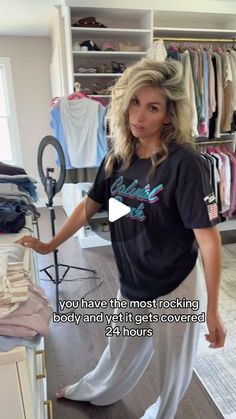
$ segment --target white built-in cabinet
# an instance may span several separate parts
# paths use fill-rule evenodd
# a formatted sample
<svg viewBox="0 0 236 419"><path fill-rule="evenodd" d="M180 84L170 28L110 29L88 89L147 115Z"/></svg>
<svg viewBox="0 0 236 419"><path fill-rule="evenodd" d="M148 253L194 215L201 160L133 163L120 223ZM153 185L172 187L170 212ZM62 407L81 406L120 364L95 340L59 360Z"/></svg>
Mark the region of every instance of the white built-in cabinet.
<svg viewBox="0 0 236 419"><path fill-rule="evenodd" d="M102 66L107 70L112 71L112 62L116 62L128 66L136 62L145 55L152 41L151 16L151 12L142 10L107 9L99 8L72 7L64 9L65 25L65 36L67 40L67 65L69 76L69 91L72 92L75 82L79 81L82 88L90 88L93 95L104 96L109 97L109 92L99 93L99 91L112 84L121 73L113 65L113 72L103 72L98 68ZM87 16L95 16L97 21L108 27L105 28L73 27L73 23ZM76 43L81 43L87 40L92 40L102 51L78 51L76 48ZM109 43L115 47L116 51L104 51L104 44ZM87 69L93 69L98 71L96 72L84 71ZM80 69L84 69L83 73Z"/></svg>
<svg viewBox="0 0 236 419"><path fill-rule="evenodd" d="M74 91L74 83L79 82L82 88L88 88L94 91L93 95L109 97L109 92L101 91L105 88L115 82L120 73L95 73L83 70L88 69L96 69L101 65L109 67L112 61L124 64L128 66L136 62L145 56L154 39L159 37L176 39L181 38L207 38L211 39L222 38L229 39L236 38L236 15L213 13L187 12L172 10L153 10L142 8L130 9L128 3L126 8L119 8L119 3L116 8L110 7L85 7L82 1L83 7L78 7L78 3L72 0L68 0L65 6L61 8L60 12L64 22L65 54L63 58L67 73L68 86L64 94L68 94ZM72 204L77 204L81 194L79 185L65 185L62 190L63 206L68 216L73 210ZM101 246L109 244L109 233L105 233L105 238L93 231L87 234L82 230L77 234L82 247L88 247ZM115 46L116 51L76 51L76 44L87 40L91 40L96 43L99 48L103 49L103 45L108 42ZM108 28L95 28L73 27L73 23L87 16L94 16L98 22L103 23ZM235 220L220 224L222 230L235 229L236 225ZM139 51L128 51L122 50L122 44L134 47L139 45ZM109 134L106 139L109 141Z"/></svg>
<svg viewBox="0 0 236 419"><path fill-rule="evenodd" d="M0 417L3 419L53 419L52 405L52 401L47 399L47 389L44 340L42 339L40 345L35 349L28 348L24 346L17 347L7 352L0 352ZM38 274L35 257L31 250L27 249L25 253L24 262L25 269L31 271L31 280L37 284L38 282ZM14 242L17 238L25 234L25 230L17 234L4 234L0 236L0 244L8 244Z"/></svg>
<svg viewBox="0 0 236 419"><path fill-rule="evenodd" d="M64 23L66 46L66 62L68 74L68 93L73 91L74 83L79 81L82 87L89 87L93 89L93 84L99 84L101 88L113 82L120 76L120 72L110 73L81 72L77 69L97 69L101 64L111 68L111 62L115 61L129 66L145 56L148 49L152 44L155 37L186 37L200 38L204 37L215 38L236 38L236 15L220 15L216 13L206 13L150 10L146 9L129 9L127 4L127 9L115 8L69 6L75 2L67 1L68 6L62 8L62 14L64 18ZM97 21L107 26L106 28L75 27L71 25L80 19L88 16L94 16ZM93 40L102 51L76 51L76 44L87 40ZM111 43L117 51L103 51L104 43ZM93 92L96 96L96 86ZM129 44L129 50L126 49Z"/></svg>

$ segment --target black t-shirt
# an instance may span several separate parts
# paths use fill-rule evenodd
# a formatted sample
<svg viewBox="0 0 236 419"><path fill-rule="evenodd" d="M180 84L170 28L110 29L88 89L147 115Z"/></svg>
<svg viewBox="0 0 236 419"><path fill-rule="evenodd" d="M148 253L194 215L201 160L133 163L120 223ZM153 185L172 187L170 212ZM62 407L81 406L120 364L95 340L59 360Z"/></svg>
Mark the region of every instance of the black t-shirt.
<svg viewBox="0 0 236 419"><path fill-rule="evenodd" d="M209 176L205 163L200 154L185 146L173 144L168 158L158 166L154 177L148 178L152 166L151 159L144 159L134 156L131 164L127 170L121 171L119 162L116 162L111 176L107 177L104 170L105 158L101 164L95 182L88 194L91 199L108 207L108 199L113 197L131 208L131 212L125 216L110 224L112 245L118 269L122 295L131 300L151 300L174 290L192 270L196 262L197 254L197 249L193 228L209 228L218 222L217 208L214 195L209 182Z"/></svg>

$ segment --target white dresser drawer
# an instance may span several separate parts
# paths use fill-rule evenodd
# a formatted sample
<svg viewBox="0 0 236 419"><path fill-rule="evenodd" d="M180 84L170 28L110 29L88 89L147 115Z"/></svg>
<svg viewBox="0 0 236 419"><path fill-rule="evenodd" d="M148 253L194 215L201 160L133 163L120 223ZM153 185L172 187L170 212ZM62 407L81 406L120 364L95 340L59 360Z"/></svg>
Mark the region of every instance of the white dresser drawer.
<svg viewBox="0 0 236 419"><path fill-rule="evenodd" d="M22 399L21 394L20 384L18 378L18 374L17 363L12 364L0 365L0 398L1 414L1 418L8 419L25 419L26 417L24 411L24 407ZM5 390L8 389L8 391Z"/></svg>
<svg viewBox="0 0 236 419"><path fill-rule="evenodd" d="M31 375L30 365L29 365L25 347L17 347L10 351L5 353L0 353L0 382L1 396L2 398L0 402L1 408L1 412L4 412L3 419L30 419L35 418L32 394L32 389L30 377Z"/></svg>

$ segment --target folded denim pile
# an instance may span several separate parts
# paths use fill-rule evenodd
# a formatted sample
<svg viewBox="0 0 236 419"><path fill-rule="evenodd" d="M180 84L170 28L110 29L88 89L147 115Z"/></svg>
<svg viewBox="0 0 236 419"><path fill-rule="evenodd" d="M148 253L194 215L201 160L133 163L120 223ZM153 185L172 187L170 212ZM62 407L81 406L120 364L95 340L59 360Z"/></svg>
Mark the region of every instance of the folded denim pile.
<svg viewBox="0 0 236 419"><path fill-rule="evenodd" d="M41 341L42 337L39 333L34 338L30 339L18 338L19 337L0 336L0 351L2 352L6 352L18 346L23 346L28 347L32 349L37 349Z"/></svg>
<svg viewBox="0 0 236 419"><path fill-rule="evenodd" d="M32 176L27 175L24 169L4 164L5 163L0 162L0 233L17 233L26 225L26 215L33 214L33 219L37 219L40 215L35 206L34 203L38 198L35 183L36 185L36 180L31 177Z"/></svg>

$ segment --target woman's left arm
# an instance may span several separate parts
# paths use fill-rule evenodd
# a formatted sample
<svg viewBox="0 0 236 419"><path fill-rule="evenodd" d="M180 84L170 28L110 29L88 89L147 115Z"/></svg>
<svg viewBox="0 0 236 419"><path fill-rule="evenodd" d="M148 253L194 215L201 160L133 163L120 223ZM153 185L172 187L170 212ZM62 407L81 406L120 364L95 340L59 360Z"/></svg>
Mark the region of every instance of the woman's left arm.
<svg viewBox="0 0 236 419"><path fill-rule="evenodd" d="M224 346L226 335L226 330L218 310L219 291L221 270L221 238L217 227L212 227L208 228L193 229L201 253L205 276L207 292L207 315L206 319L208 330L208 334L205 335L210 344L210 348L219 348Z"/></svg>

